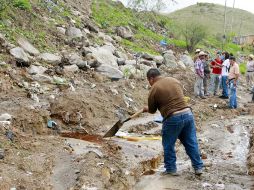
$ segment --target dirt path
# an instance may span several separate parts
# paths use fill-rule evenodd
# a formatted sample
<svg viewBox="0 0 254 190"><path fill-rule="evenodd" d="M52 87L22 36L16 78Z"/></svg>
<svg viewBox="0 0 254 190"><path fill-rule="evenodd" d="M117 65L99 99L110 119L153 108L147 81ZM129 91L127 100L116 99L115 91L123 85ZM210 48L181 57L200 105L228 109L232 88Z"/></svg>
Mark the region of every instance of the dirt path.
<svg viewBox="0 0 254 190"><path fill-rule="evenodd" d="M253 182L248 174L246 163L246 158L248 151L249 139L248 132L250 125L254 122L254 118L250 116L246 117L239 117L229 121L219 120L216 122L211 122L204 125L203 130L199 136L201 151L206 158L204 161L206 166L204 175L199 178L194 176L189 159L188 160L182 145L177 154L177 159L178 169L181 174L181 177L160 176L159 173L165 169L161 166L154 175L148 176L144 176L134 188L136 190L151 190L155 189L160 190L170 189L179 190L191 189L195 190L206 189L224 189L231 190L250 189Z"/></svg>

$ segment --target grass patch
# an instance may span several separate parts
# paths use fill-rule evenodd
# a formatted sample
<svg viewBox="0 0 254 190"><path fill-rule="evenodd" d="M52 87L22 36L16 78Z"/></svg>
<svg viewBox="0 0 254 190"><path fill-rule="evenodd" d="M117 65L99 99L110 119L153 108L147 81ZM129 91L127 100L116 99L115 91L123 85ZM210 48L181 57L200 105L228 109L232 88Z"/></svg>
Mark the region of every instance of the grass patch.
<svg viewBox="0 0 254 190"><path fill-rule="evenodd" d="M246 63L240 63L239 65L240 73L243 75L245 75L247 71L247 67Z"/></svg>

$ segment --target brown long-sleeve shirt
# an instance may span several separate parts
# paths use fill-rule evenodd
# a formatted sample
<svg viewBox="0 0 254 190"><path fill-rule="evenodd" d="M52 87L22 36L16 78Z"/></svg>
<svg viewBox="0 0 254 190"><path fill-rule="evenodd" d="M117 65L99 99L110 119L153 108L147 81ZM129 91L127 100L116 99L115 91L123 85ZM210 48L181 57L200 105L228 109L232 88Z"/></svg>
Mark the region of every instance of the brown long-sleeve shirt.
<svg viewBox="0 0 254 190"><path fill-rule="evenodd" d="M171 77L160 77L153 85L149 93L148 104L149 113L155 113L158 108L160 112L163 117L164 118L168 116L177 111L179 111L183 109L188 107L187 103L184 100L184 96L181 84L179 81Z"/></svg>

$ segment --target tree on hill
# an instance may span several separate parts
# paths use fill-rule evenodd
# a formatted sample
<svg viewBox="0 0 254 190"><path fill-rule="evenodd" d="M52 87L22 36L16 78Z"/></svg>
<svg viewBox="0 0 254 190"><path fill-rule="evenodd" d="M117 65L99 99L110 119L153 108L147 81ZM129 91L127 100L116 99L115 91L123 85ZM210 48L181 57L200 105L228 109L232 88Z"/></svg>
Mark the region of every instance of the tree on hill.
<svg viewBox="0 0 254 190"><path fill-rule="evenodd" d="M189 23L182 27L182 34L184 37L186 44L187 50L192 53L196 45L204 39L206 35L206 32L205 27L196 23Z"/></svg>
<svg viewBox="0 0 254 190"><path fill-rule="evenodd" d="M159 11L168 6L170 2L176 3L176 0L128 0L127 3L128 1L128 6L137 10L144 10L149 11L147 10Z"/></svg>

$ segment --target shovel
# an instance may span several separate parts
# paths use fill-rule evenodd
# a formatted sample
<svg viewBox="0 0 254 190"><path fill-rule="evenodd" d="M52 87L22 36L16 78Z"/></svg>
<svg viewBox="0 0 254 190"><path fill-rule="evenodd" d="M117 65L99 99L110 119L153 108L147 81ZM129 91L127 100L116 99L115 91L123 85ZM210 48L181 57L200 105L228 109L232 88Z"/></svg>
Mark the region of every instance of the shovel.
<svg viewBox="0 0 254 190"><path fill-rule="evenodd" d="M141 110L140 110L126 119L122 121L120 120L117 122L115 124L103 137L105 138L106 137L113 137L118 131L124 123L138 116L142 113L143 113L143 109Z"/></svg>

